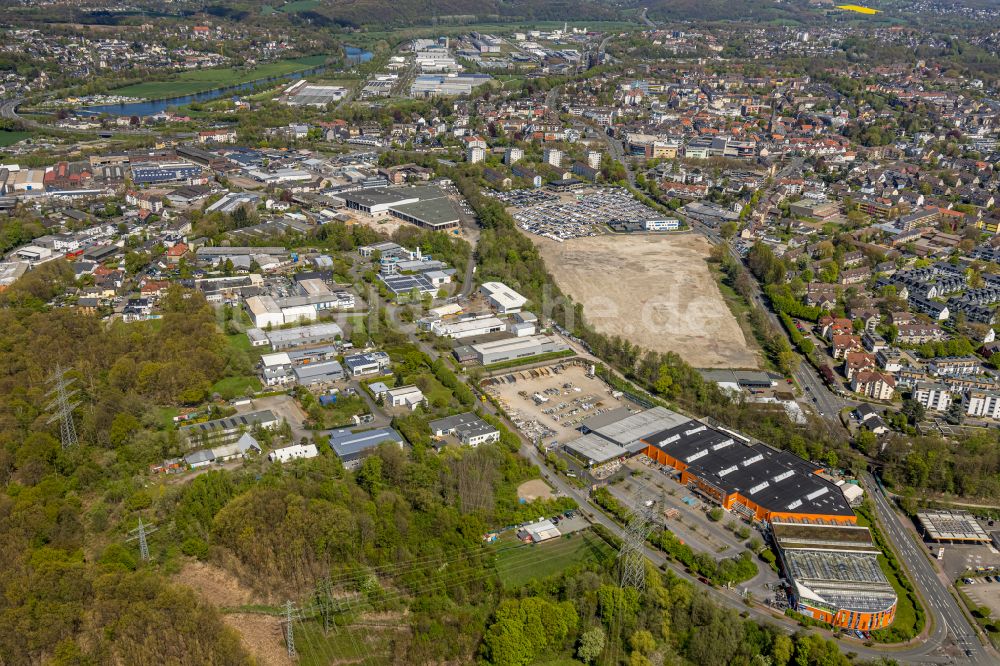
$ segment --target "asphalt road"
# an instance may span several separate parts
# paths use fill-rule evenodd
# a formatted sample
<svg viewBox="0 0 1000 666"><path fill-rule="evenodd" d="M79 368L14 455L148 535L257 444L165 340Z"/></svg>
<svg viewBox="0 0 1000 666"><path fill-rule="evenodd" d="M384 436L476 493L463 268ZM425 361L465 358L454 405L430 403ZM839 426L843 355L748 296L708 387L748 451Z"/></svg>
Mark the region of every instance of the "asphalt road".
<svg viewBox="0 0 1000 666"><path fill-rule="evenodd" d="M845 399L833 393L825 384L815 368L803 359L794 374L795 381L809 397L808 403L825 419L836 427L843 426L838 415L845 407L858 405L857 401ZM731 244L721 237L720 231L675 211L675 215L688 223L691 228L703 234L714 244L725 244L728 251L733 258L742 263L742 258ZM787 336L784 326L776 314L767 306L759 284L755 279L752 283L752 304L766 313L773 327ZM775 181L801 168L803 162L803 158L793 158L775 175ZM768 194L766 190L761 198L766 201Z"/></svg>
<svg viewBox="0 0 1000 666"><path fill-rule="evenodd" d="M868 493L873 501L884 533L907 570L911 581L923 596L925 609L933 620L934 626L928 638L921 647L920 655L943 654L943 647L953 642L959 647L954 661L950 660L944 663L980 664L984 665L1000 663L1000 655L982 644L977 630L973 629L969 620L959 606L959 601L949 592L950 582L943 581L943 574L936 570L922 547L918 546L909 528L903 524L900 517L870 475L866 473L864 479ZM908 652L899 652L900 659Z"/></svg>
<svg viewBox="0 0 1000 666"><path fill-rule="evenodd" d="M24 101L23 97L14 99L4 100L0 105L0 117L17 122L29 129L42 129L50 133L62 135L68 135L92 132L96 135L127 136L145 135L152 134L156 130L142 129L132 129L125 131L115 129L97 130L68 130L37 122L17 114L17 107Z"/></svg>

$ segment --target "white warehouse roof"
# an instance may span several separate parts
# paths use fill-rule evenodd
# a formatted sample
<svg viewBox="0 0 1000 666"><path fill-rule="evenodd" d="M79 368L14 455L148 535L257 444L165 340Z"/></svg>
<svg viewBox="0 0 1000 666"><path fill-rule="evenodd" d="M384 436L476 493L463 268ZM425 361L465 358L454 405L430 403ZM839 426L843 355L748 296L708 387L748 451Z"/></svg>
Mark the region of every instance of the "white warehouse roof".
<svg viewBox="0 0 1000 666"><path fill-rule="evenodd" d="M500 282L486 282L481 287L481 292L488 298L494 301L501 309L506 310L516 309L521 307L526 303L527 299Z"/></svg>

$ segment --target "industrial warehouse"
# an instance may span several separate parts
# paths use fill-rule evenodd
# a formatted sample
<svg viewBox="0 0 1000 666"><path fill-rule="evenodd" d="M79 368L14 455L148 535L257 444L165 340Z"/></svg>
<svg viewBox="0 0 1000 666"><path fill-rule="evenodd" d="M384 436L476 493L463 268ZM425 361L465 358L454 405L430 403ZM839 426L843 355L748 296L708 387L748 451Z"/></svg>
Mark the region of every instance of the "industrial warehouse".
<svg viewBox="0 0 1000 666"><path fill-rule="evenodd" d="M790 599L796 611L841 628L865 632L889 626L894 620L897 596L876 560L880 552L867 528L856 525L857 518L843 490L820 474L821 467L796 456L750 440L734 432L689 418L662 407L656 407L637 413L621 407L588 419L578 428L584 435L563 445L564 452L584 463L596 478L603 478L602 469L615 468L625 459L641 453L663 467L683 485L708 502L719 505L751 523L763 524L771 534L790 588Z"/></svg>
<svg viewBox="0 0 1000 666"><path fill-rule="evenodd" d="M440 188L430 185L393 188L374 188L337 195L344 201L347 208L375 217L389 215L425 228L436 230L446 230L459 227L460 217L448 197Z"/></svg>
<svg viewBox="0 0 1000 666"><path fill-rule="evenodd" d="M805 521L823 521L837 523L856 523L856 516L840 489L816 474L820 468L790 453L747 441L736 434L715 429L694 420L643 439L648 445L643 453L655 461L681 472L681 484L694 486L703 494L724 507L750 520L769 521L778 518Z"/></svg>
<svg viewBox="0 0 1000 666"><path fill-rule="evenodd" d="M868 631L886 627L893 622L897 599L895 592L876 560L881 551L873 542L868 528L854 525L828 525L773 520L771 524L772 534L785 571L792 585L792 595L797 611L814 618L846 629Z"/></svg>

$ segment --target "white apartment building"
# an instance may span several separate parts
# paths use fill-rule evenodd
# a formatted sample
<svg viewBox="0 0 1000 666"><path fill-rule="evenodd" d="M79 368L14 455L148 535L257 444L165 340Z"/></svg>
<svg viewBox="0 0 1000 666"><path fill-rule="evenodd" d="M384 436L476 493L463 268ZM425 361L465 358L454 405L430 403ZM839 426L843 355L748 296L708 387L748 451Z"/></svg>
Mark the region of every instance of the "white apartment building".
<svg viewBox="0 0 1000 666"><path fill-rule="evenodd" d="M543 152L543 161L548 164L555 167L561 167L563 156L563 152L560 150L552 148L546 148Z"/></svg>
<svg viewBox="0 0 1000 666"><path fill-rule="evenodd" d="M1000 420L1000 393L988 391L972 391L967 395L966 412L967 416Z"/></svg>
<svg viewBox="0 0 1000 666"><path fill-rule="evenodd" d="M947 411L951 405L952 401L952 394L950 389L942 384L922 383L917 384L914 390L913 398L926 409L936 411Z"/></svg>

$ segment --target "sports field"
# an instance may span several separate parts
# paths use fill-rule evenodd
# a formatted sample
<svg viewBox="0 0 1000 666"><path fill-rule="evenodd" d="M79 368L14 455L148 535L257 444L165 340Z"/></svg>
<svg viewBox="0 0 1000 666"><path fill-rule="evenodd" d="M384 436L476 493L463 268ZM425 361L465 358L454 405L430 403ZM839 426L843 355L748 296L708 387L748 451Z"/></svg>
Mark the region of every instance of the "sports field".
<svg viewBox="0 0 1000 666"><path fill-rule="evenodd" d="M176 78L169 80L149 81L112 90L110 94L149 99L161 99L197 93L237 85L271 77L280 76L322 65L327 56L320 55L263 64L251 70L227 68L192 70L181 73Z"/></svg>
<svg viewBox="0 0 1000 666"><path fill-rule="evenodd" d="M577 238L562 242L531 236L539 246L545 262L561 290L583 305L585 319L601 333L620 336L645 349L661 352L673 351L697 368L758 368L759 364L738 323L727 306L706 262L711 246L703 236L691 233L662 235L607 235Z"/></svg>

